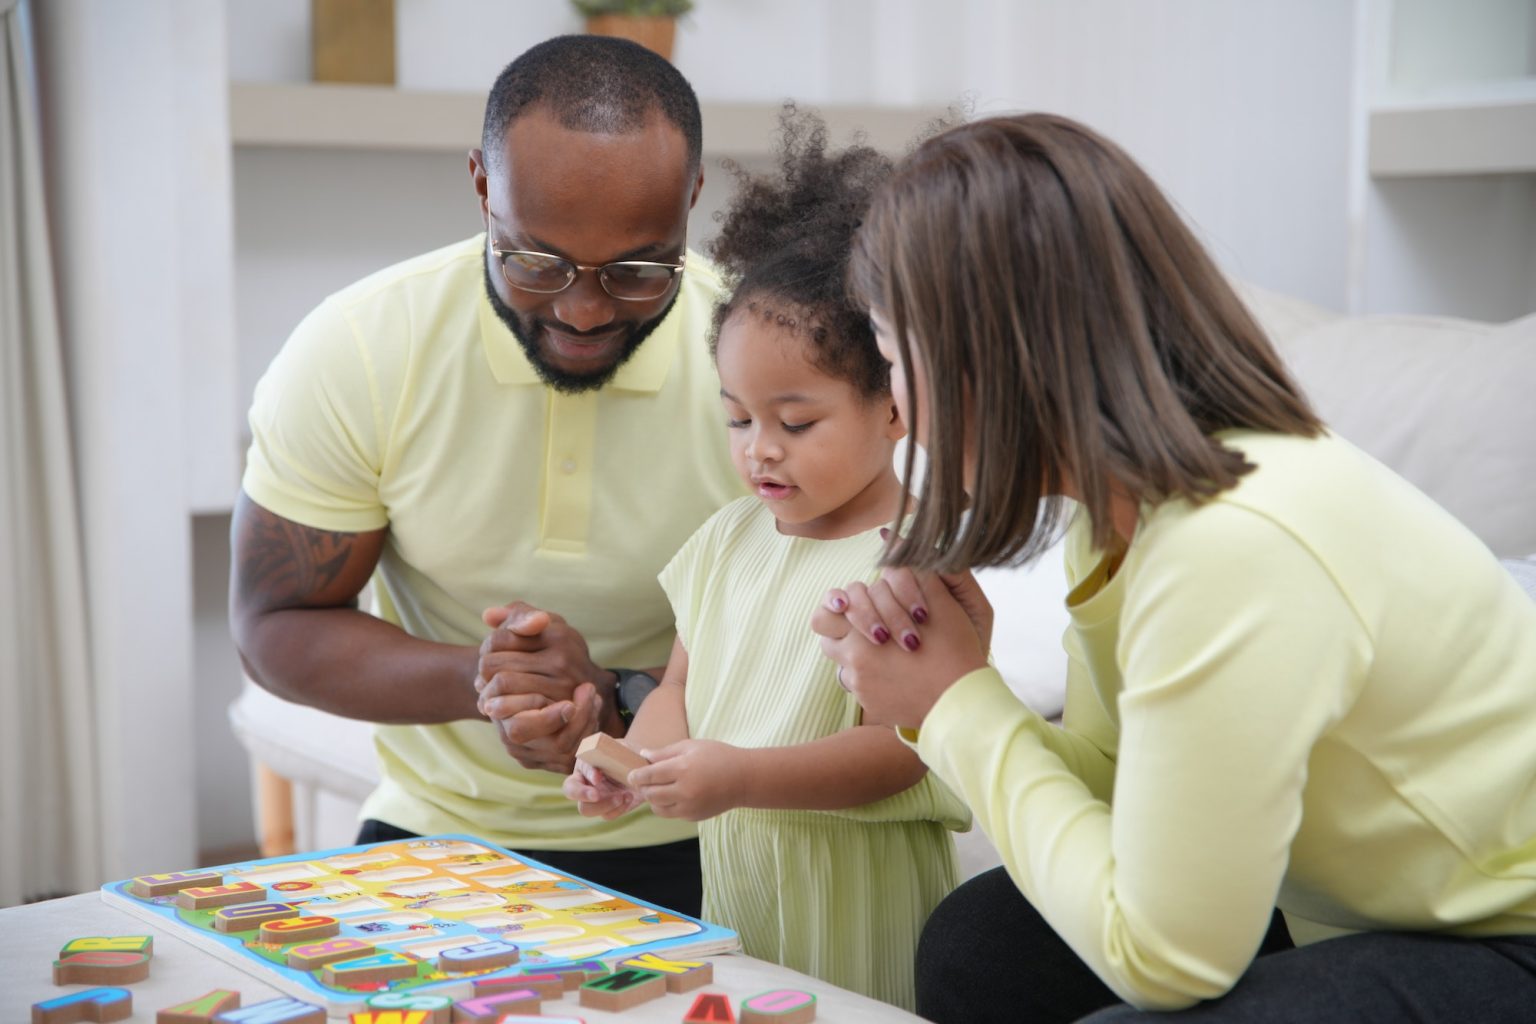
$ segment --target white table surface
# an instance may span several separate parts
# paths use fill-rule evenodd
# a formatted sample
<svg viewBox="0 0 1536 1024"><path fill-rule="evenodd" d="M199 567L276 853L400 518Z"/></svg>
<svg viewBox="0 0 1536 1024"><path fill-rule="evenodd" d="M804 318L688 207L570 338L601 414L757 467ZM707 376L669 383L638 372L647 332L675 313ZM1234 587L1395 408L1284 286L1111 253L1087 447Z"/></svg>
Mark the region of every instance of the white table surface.
<svg viewBox="0 0 1536 1024"><path fill-rule="evenodd" d="M219 988L239 990L243 1006L286 995L263 979L260 973L236 968L165 928L105 903L97 892L0 910L0 1022L29 1022L31 1004L94 986L52 984L52 964L63 944L80 936L154 934L154 948L149 978L125 987L133 991L133 1022L153 1022L157 1011ZM574 993L544 1003L542 1014L576 1016L595 1024L610 1020L636 1024L678 1024L700 991L727 993L738 1012L741 1000L768 989L789 988L810 992L818 998L818 1022L918 1022L914 1015L773 964L741 955L713 956L715 983L687 994L670 994L619 1014L580 1006Z"/></svg>

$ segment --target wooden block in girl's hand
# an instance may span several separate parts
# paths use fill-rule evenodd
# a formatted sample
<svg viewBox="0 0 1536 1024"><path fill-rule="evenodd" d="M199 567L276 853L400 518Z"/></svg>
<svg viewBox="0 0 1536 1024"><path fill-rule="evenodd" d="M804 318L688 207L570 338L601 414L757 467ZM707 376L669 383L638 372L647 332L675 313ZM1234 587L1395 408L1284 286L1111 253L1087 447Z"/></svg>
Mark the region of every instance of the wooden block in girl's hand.
<svg viewBox="0 0 1536 1024"><path fill-rule="evenodd" d="M620 784L627 787L630 772L649 763L643 756L607 733L598 732L584 739L578 747L575 758L601 771Z"/></svg>

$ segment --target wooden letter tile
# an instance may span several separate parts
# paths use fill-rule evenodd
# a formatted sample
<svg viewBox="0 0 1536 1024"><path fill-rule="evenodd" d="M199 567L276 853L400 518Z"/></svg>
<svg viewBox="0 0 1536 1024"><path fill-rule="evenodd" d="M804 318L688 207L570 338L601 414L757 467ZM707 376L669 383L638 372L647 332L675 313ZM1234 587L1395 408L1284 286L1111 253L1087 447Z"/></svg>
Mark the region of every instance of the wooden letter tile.
<svg viewBox="0 0 1536 1024"><path fill-rule="evenodd" d="M561 974L541 972L532 972L519 975L474 979L473 990L476 997L514 989L531 989L539 993L541 999L561 999L566 988L564 978Z"/></svg>
<svg viewBox="0 0 1536 1024"><path fill-rule="evenodd" d="M156 1024L207 1024L216 1015L225 1011L240 1007L240 993L233 990L215 989L197 998L159 1011L156 1016Z"/></svg>
<svg viewBox="0 0 1536 1024"><path fill-rule="evenodd" d="M665 975L668 993L680 993L690 991L710 984L713 980L713 964L706 961L670 961L651 953L647 953L638 957L622 961L621 966L653 971Z"/></svg>
<svg viewBox="0 0 1536 1024"><path fill-rule="evenodd" d="M487 971L516 964L520 958L520 950L516 945L498 940L494 940L443 950L438 957L438 969L447 972Z"/></svg>
<svg viewBox="0 0 1536 1024"><path fill-rule="evenodd" d="M419 961L397 952L385 952L366 957L329 963L323 967L322 978L324 985L358 986L416 976Z"/></svg>
<svg viewBox="0 0 1536 1024"><path fill-rule="evenodd" d="M779 989L758 994L742 1002L741 1024L807 1024L816 1018L816 996L797 990Z"/></svg>
<svg viewBox="0 0 1536 1024"><path fill-rule="evenodd" d="M144 980L149 974L150 957L142 952L90 951L73 953L53 962L53 981L55 985L80 984L117 986Z"/></svg>
<svg viewBox="0 0 1536 1024"><path fill-rule="evenodd" d="M327 1024L327 1015L323 1007L290 997L283 997L265 1001L245 1007L222 1011L213 1018L214 1024Z"/></svg>
<svg viewBox="0 0 1536 1024"><path fill-rule="evenodd" d="M147 956L153 956L153 937L149 935L107 936L80 937L72 939L60 949L59 957L63 958L75 953L104 951L141 953Z"/></svg>
<svg viewBox="0 0 1536 1024"><path fill-rule="evenodd" d="M333 917L316 915L290 917L264 923L260 926L260 941L274 944L297 943L309 943L339 935L339 920Z"/></svg>
<svg viewBox="0 0 1536 1024"><path fill-rule="evenodd" d="M452 1014L453 1000L447 996L407 991L379 993L368 998L365 1004L368 1008L376 1011L399 1010L422 1014L421 1024L452 1024Z"/></svg>
<svg viewBox="0 0 1536 1024"><path fill-rule="evenodd" d="M141 876L135 877L127 887L132 894L147 899L169 894L185 888L199 886L216 886L220 884L223 876L216 872L194 871Z"/></svg>
<svg viewBox="0 0 1536 1024"><path fill-rule="evenodd" d="M538 1015L542 1007L540 994L531 988L523 988L503 991L459 1001L454 1006L454 1024L496 1024L509 1014Z"/></svg>
<svg viewBox="0 0 1536 1024"><path fill-rule="evenodd" d="M259 902L266 898L266 888L258 884L243 881L228 885L183 888L176 893L176 904L187 909L211 909L230 905Z"/></svg>
<svg viewBox="0 0 1536 1024"><path fill-rule="evenodd" d="M666 991L666 984L662 975L656 972L629 968L589 981L581 987L579 997L580 1005L612 1011L622 1011L644 1002L661 997Z"/></svg>
<svg viewBox="0 0 1536 1024"><path fill-rule="evenodd" d="M255 930L267 922L294 916L298 913L292 905L281 903L257 903L225 907L214 911L212 920L215 930L224 933L234 933Z"/></svg>
<svg viewBox="0 0 1536 1024"><path fill-rule="evenodd" d="M566 991L576 990L589 981L609 973L608 967L599 961L584 961L584 962L555 966L540 969L540 973L557 974L562 977Z"/></svg>
<svg viewBox="0 0 1536 1024"><path fill-rule="evenodd" d="M701 993L696 998L684 1018L684 1024L736 1024L736 1018L730 997L719 993Z"/></svg>
<svg viewBox="0 0 1536 1024"><path fill-rule="evenodd" d="M373 951L373 945L361 939L346 937L317 943L295 946L286 950L287 965L298 970L310 971L319 969L326 964L340 960L359 958Z"/></svg>
<svg viewBox="0 0 1536 1024"><path fill-rule="evenodd" d="M81 1022L112 1022L126 1019L132 1015L132 995L128 989L105 987L75 992L31 1005L31 1024L77 1024Z"/></svg>

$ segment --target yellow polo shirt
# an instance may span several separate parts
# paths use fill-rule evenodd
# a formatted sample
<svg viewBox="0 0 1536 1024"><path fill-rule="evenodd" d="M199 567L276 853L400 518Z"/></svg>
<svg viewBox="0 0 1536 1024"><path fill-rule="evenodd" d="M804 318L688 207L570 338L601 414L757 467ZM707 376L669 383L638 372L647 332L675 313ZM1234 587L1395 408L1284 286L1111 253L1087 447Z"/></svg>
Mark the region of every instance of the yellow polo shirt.
<svg viewBox="0 0 1536 1024"><path fill-rule="evenodd" d="M710 263L690 251L675 307L605 388L569 396L546 387L484 297L482 235L388 268L328 298L298 326L257 387L249 419L253 437L242 487L255 502L278 515L313 528L349 532L389 529L374 581L375 613L419 638L475 646L486 636L481 610L518 598L564 615L584 636L599 665L638 667L665 664L674 636L674 617L656 576L682 544L712 513L745 491L732 465L706 332L722 286ZM560 791L561 776L523 769L506 753L491 723L463 721L443 725L381 726L375 730L383 782L365 804L363 814L418 833L465 832L514 848L565 850L651 845L690 837L694 826L637 812L611 822L582 818Z"/></svg>
<svg viewBox="0 0 1536 1024"><path fill-rule="evenodd" d="M1433 931L1462 935L1536 934L1536 606L1475 535L1389 470L1335 436L1308 439L1235 431L1220 436L1258 468L1202 506L1177 500L1146 508L1120 570L1108 579L1085 516L1067 534L1069 679L1063 729L1051 726L1014 698L993 668L957 680L934 705L917 738L921 757L970 805L1026 898L1112 990L1140 1008L1172 1009L1225 994L1249 965L1277 905L1311 920L1349 929Z"/></svg>

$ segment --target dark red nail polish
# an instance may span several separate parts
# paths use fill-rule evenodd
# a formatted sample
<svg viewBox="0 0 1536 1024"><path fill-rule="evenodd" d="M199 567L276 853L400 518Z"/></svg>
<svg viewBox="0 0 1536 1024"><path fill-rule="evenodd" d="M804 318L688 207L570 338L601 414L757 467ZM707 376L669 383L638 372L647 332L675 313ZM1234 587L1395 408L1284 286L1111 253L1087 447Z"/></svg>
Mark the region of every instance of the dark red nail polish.
<svg viewBox="0 0 1536 1024"><path fill-rule="evenodd" d="M916 651L920 645L920 638L914 633L908 632L903 634L902 639L903 645L910 651Z"/></svg>
<svg viewBox="0 0 1536 1024"><path fill-rule="evenodd" d="M872 637L877 644L882 644L888 641L891 637L889 631L882 626L877 626L872 633Z"/></svg>
<svg viewBox="0 0 1536 1024"><path fill-rule="evenodd" d="M922 624L926 622L928 618L928 614L925 608L918 606L911 609L911 614L914 621L918 624Z"/></svg>
<svg viewBox="0 0 1536 1024"><path fill-rule="evenodd" d="M847 604L845 600L841 598L834 598L832 602L832 609L836 612L842 612L846 610Z"/></svg>

